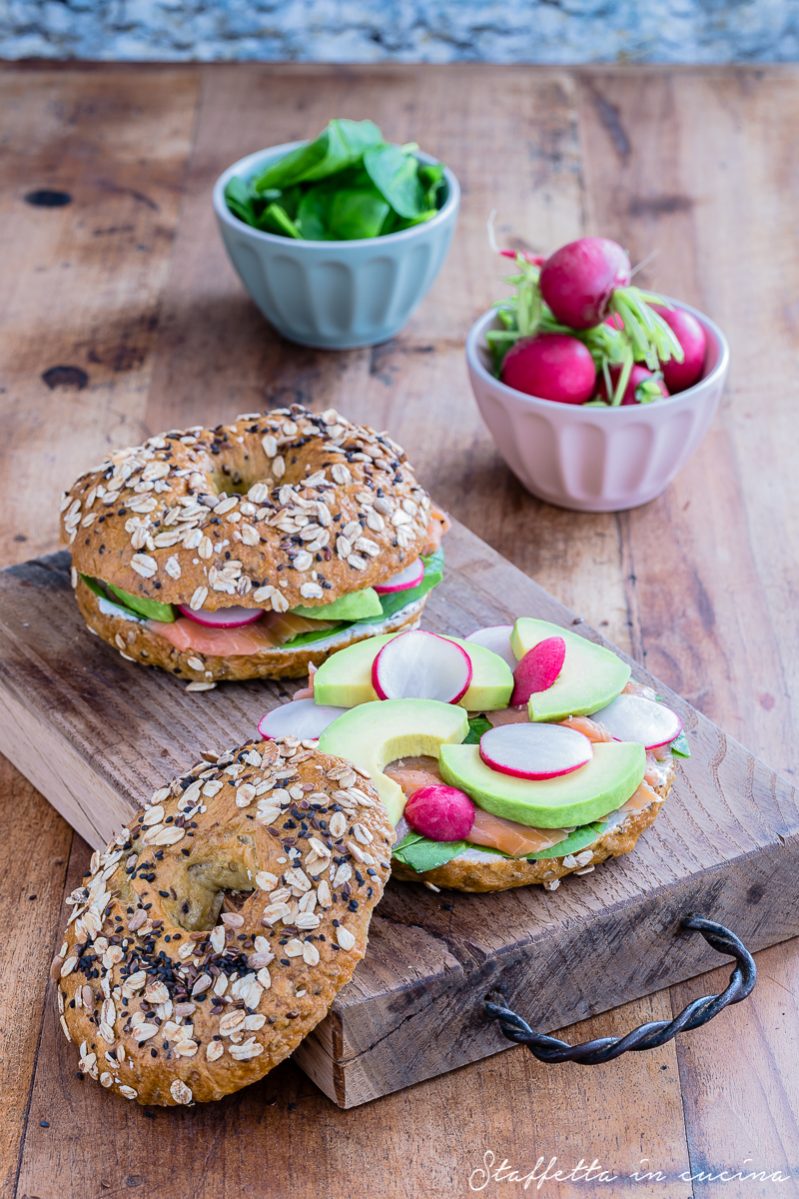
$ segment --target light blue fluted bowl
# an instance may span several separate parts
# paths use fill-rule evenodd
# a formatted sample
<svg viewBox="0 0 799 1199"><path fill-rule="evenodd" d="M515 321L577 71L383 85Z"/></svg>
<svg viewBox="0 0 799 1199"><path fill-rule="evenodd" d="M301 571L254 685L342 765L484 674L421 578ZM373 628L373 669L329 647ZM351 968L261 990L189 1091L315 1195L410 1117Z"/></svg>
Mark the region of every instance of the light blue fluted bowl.
<svg viewBox="0 0 799 1199"><path fill-rule="evenodd" d="M257 230L241 222L227 207L223 191L232 176L252 177L269 162L306 143L292 142L262 150L240 159L219 176L214 187L213 202L220 232L232 263L252 299L269 322L287 339L313 348L346 349L368 346L386 341L398 333L431 286L443 262L452 238L460 202L460 187L454 174L445 167L446 194L442 208L430 221L384 237L343 241L296 240ZM420 152L417 157L430 164L438 160Z"/></svg>

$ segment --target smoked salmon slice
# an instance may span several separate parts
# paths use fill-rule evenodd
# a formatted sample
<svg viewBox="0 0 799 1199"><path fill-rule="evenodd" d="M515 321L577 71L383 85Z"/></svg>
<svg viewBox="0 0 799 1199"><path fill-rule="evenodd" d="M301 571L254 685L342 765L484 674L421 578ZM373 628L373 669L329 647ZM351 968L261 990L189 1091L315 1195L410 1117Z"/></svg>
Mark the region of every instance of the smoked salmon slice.
<svg viewBox="0 0 799 1199"><path fill-rule="evenodd" d="M541 829L529 827L497 816L478 808L475 812L475 822L467 838L470 843L496 849L514 857L522 857L554 846L567 837L570 829Z"/></svg>
<svg viewBox="0 0 799 1199"><path fill-rule="evenodd" d="M627 802L616 810L623 813L636 813L642 811L654 802L658 802L661 797L645 779Z"/></svg>
<svg viewBox="0 0 799 1199"><path fill-rule="evenodd" d="M147 621L148 629L164 637L182 652L193 651L209 656L229 657L256 654L265 650L276 648L303 632L335 628L335 623L308 619L288 613L284 614L268 612L256 623L236 628L207 627L185 617L179 617L173 622Z"/></svg>
<svg viewBox="0 0 799 1199"><path fill-rule="evenodd" d="M443 536L451 529L451 521L445 512L434 505L431 510L431 516L427 531L427 540L421 551L422 555L428 555L434 552L440 547Z"/></svg>
<svg viewBox="0 0 799 1199"><path fill-rule="evenodd" d="M610 742L614 740L611 734L598 723L586 716L572 717L560 722L563 726L581 733L593 743Z"/></svg>
<svg viewBox="0 0 799 1199"><path fill-rule="evenodd" d="M437 760L430 756L420 756L401 759L385 767L384 773L397 782L408 798L417 791L427 786L441 784L443 780L439 771Z"/></svg>

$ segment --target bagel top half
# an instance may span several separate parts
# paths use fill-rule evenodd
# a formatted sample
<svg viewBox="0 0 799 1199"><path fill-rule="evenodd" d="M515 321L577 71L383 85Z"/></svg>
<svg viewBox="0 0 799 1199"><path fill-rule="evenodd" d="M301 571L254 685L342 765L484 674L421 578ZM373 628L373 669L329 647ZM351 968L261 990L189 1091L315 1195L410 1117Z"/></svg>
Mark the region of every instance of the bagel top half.
<svg viewBox="0 0 799 1199"><path fill-rule="evenodd" d="M167 432L138 446L117 451L96 468L82 475L62 499L62 539L70 548L75 570L147 599L213 610L236 605L285 612L297 606L315 607L387 580L413 562L426 547L432 506L401 449L384 434L350 422L331 409L319 415L297 406L260 415L244 415L227 425Z"/></svg>
<svg viewBox="0 0 799 1199"><path fill-rule="evenodd" d="M104 851L93 855L89 874L68 899L72 912L53 968L62 1031L78 1050L80 1071L124 1097L148 1104L174 1105L215 1100L257 1080L282 1061L321 1020L363 956L372 912L387 882L393 829L372 785L346 762L319 752L311 743L287 740L245 744L218 757L209 754L188 773L161 789Z"/></svg>

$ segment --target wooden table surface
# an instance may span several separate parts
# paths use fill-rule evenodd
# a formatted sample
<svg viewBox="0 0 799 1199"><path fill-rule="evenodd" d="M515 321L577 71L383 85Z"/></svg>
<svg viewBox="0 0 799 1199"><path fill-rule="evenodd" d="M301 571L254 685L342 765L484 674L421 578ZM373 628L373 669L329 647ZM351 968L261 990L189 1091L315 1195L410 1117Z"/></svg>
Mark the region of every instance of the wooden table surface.
<svg viewBox="0 0 799 1199"><path fill-rule="evenodd" d="M796 380L799 369L799 261L797 254L799 72L789 69L562 69L466 67L10 66L0 73L0 276L2 561L11 563L55 548L58 491L108 451L170 426L217 421L295 399L387 427L411 454L426 485L473 530L633 654L778 770L793 774L792 733L798 722ZM615 1182L531 1181L528 1193L667 1197L796 1194L799 1180L798 947L792 942L759 954L760 983L751 999L675 1044L597 1068L539 1066L521 1047L351 1112L338 1111L289 1062L260 1084L210 1109L143 1111L75 1078L75 1055L59 1033L46 977L64 917L63 899L87 864L88 849L19 774L2 766L0 909L0 1063L2 1195L31 1199L83 1199L124 1194L174 1199L293 1195L296 1199L524 1194L523 1183L486 1179L485 1154L526 1174L541 1158L566 1174L594 1158ZM587 231L619 238L646 267L640 278L711 313L731 337L734 363L718 420L695 458L663 497L637 512L589 517L548 508L528 495L501 464L470 397L462 344L468 325L504 288L484 230L492 207L502 242L548 249ZM464 185L462 216L450 257L432 292L398 340L372 350L330 355L280 343L243 294L218 242L210 207L210 185L223 166L253 148L314 134L331 115L372 116L397 141L416 139L451 165ZM570 1039L614 1033L673 1012L726 980L723 969L568 1030ZM776 1181L724 1181L723 1172L780 1171ZM63 207L31 203L43 188L68 193ZM659 1172L658 1181L635 1181L641 1169Z"/></svg>

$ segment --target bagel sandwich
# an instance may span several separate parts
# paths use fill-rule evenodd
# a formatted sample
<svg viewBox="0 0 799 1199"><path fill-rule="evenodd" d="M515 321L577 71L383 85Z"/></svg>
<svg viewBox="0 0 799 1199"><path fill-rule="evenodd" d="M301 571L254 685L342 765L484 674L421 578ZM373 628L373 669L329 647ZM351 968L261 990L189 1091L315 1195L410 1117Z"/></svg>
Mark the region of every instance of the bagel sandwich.
<svg viewBox="0 0 799 1199"><path fill-rule="evenodd" d="M608 649L550 622L524 617L514 624L476 631L474 640L417 631L375 638L331 656L294 700L268 713L258 726L263 735L317 736L322 751L344 757L370 776L396 828L392 865L394 878L464 891L489 892L535 883L554 891L564 876L589 874L609 858L629 853L663 808L676 776L676 760L690 754L680 719L647 685L632 679L630 666Z"/></svg>
<svg viewBox="0 0 799 1199"><path fill-rule="evenodd" d="M167 432L138 446L117 451L96 468L83 474L62 498L61 539L70 547L76 603L88 628L130 660L170 671L201 689L222 680L301 677L334 651L368 637L417 625L429 592L444 577L441 539L449 524L417 481L403 451L385 435L348 421L332 409L320 414L296 406L264 414L244 415L227 425Z"/></svg>

